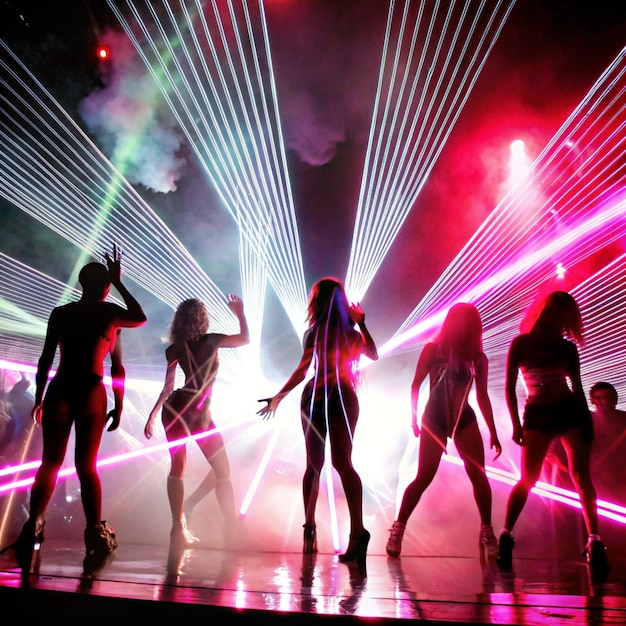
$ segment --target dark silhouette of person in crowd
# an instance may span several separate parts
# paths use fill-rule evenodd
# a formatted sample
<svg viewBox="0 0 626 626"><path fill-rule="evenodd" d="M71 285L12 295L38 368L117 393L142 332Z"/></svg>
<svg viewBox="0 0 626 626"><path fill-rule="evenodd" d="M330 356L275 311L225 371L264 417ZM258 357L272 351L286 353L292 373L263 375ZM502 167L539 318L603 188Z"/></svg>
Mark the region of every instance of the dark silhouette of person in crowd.
<svg viewBox="0 0 626 626"><path fill-rule="evenodd" d="M36 376L35 404L32 410L32 419L43 428L43 456L31 490L29 515L18 538L10 547L15 549L18 561L23 570L29 569L35 545L42 543L45 512L56 485L59 470L64 460L72 426L75 433L75 464L81 490L81 498L86 521L84 536L87 557L109 554L117 545L113 530L101 518L102 491L97 468L97 458L102 435L109 419L109 432L118 429L123 407L125 375L121 352L121 343L118 339L119 329L138 327L147 322L143 309L121 282L121 251L114 245L112 254L105 254L106 265L96 262L89 263L82 268L78 277L83 291L80 300L56 307L50 315L42 354L39 360ZM110 354L114 408L107 413L107 394L103 381L104 359ZM126 308L106 300L112 284L126 303ZM48 384L48 378L58 347L60 358L56 374Z"/></svg>
<svg viewBox="0 0 626 626"><path fill-rule="evenodd" d="M618 393L615 387L609 382L600 381L593 384L589 391L589 402L593 406L592 415L594 438L591 449L591 470L595 488L601 498L618 498L620 503L624 503L626 496L626 465L621 461L626 447L626 412L617 408L618 400ZM567 457L559 440L553 440L547 459L551 462L551 477L553 482L567 488L572 488L567 465Z"/></svg>
<svg viewBox="0 0 626 626"><path fill-rule="evenodd" d="M406 525L423 494L434 478L449 439L453 440L462 459L472 486L481 521L479 540L492 558L497 557L497 540L492 529L492 491L485 472L484 448L475 413L468 401L470 391L475 382L477 401L490 433L490 448L496 448L496 459L503 451L497 435L492 406L488 393L488 360L482 348L482 320L476 307L468 303L458 303L451 307L435 340L426 344L419 357L411 387L411 425L416 438L421 436L417 474L414 480L405 489L398 515L392 526L386 548L387 554L393 557L399 556ZM418 423L418 404L420 388L425 378L429 377L430 391L421 422L421 429Z"/></svg>
<svg viewBox="0 0 626 626"><path fill-rule="evenodd" d="M3 435L0 439L0 459L4 459L5 465L19 465L31 461L35 461L41 458L42 450L42 442L41 433L31 418L31 412L34 402L34 395L31 390L32 384L23 373L9 391L3 394L4 418L0 415L0 420L6 421L6 428ZM11 516L19 529L28 515L28 508L29 494L27 490L16 490L11 492L4 499L8 507L7 514ZM12 511L18 511L23 517L19 520L17 515L13 515Z"/></svg>
<svg viewBox="0 0 626 626"><path fill-rule="evenodd" d="M606 417L611 420L615 419L622 420L626 420L626 411L618 409L617 406L619 399L618 393L615 387L610 382L600 381L593 384L589 391L589 397L593 406L592 415L593 419ZM624 422L622 421L622 427L618 430L622 431Z"/></svg>
<svg viewBox="0 0 626 626"><path fill-rule="evenodd" d="M330 441L332 463L342 481L350 516L350 539L346 552L339 556L340 561L346 563L356 561L360 568L364 568L370 533L364 528L362 506L363 492L361 479L352 463L353 438L359 414L359 404L356 392L358 361L362 354L372 360L378 360L376 345L365 325L365 315L360 304L349 304L342 282L332 277L325 277L316 282L311 289L308 302L308 329L304 332L302 357L294 371L277 395L260 401L268 403L257 413L265 418L273 415L286 395L304 380L311 364L314 370L312 378L306 383L301 398L301 417L305 440L307 462L303 480L303 495L305 515L303 553L317 552L315 512L319 491L320 474L324 463L325 443L327 434Z"/></svg>
<svg viewBox="0 0 626 626"><path fill-rule="evenodd" d="M39 439L32 436L34 425L30 415L34 401L34 396L30 389L32 385L27 376L21 375L20 379L15 382L9 391L5 393L3 398L6 410L10 419L4 441L4 455L13 463L20 463L41 458L41 447Z"/></svg>
<svg viewBox="0 0 626 626"><path fill-rule="evenodd" d="M513 528L526 503L530 491L539 477L543 463L553 438L559 437L566 451L571 479L579 495L588 536L586 553L592 576L604 577L609 571L604 545L598 533L598 519L595 489L590 474L590 457L593 434L592 419L581 382L580 361L577 345L583 343L583 322L577 302L568 292L554 291L547 296L538 310L536 318L522 324L522 332L514 338L510 346L507 359L505 393L513 429L512 440L521 447L521 477L514 486L508 499L504 528L499 539L498 564L507 569L512 566L512 551L514 547ZM518 375L521 371L526 390L526 400L522 423L519 413L517 390Z"/></svg>
<svg viewBox="0 0 626 626"><path fill-rule="evenodd" d="M601 493L605 492L607 498L617 498L620 504L626 504L626 465L623 460L626 452L626 411L617 408L619 397L616 388L609 382L600 381L592 385L589 392L590 403L593 407L592 416L594 427L594 439L591 451L591 471L598 489Z"/></svg>
<svg viewBox="0 0 626 626"><path fill-rule="evenodd" d="M34 397L30 391L31 383L28 378L22 375L13 385L7 394L6 398L16 419L21 419L21 421L31 421L29 420L24 420L23 416L28 415L29 417L32 409L32 404Z"/></svg>
<svg viewBox="0 0 626 626"><path fill-rule="evenodd" d="M0 399L0 465L10 465L10 447L13 439L14 421L10 412L8 403L3 395Z"/></svg>
<svg viewBox="0 0 626 626"><path fill-rule="evenodd" d="M249 331L242 300L231 293L227 299L228 306L238 319L241 332L236 334L209 333L209 317L204 303L198 299L189 299L179 303L171 323L170 332L171 343L165 351L167 366L163 388L147 420L144 431L147 438L153 437L155 419L162 407L162 421L168 442L174 442L215 429L210 409L212 389L218 373L220 348L236 348L249 344ZM209 435L195 440L210 465L215 478L216 497L224 518L227 535L234 538L233 534L237 528L237 515L228 458L223 438L220 432L216 430ZM175 547L193 544L198 539L188 530L184 510L184 476L188 443L184 441L170 448L171 466L167 481L167 491L172 517L170 544ZM185 381L183 387L174 390L177 365L184 371Z"/></svg>

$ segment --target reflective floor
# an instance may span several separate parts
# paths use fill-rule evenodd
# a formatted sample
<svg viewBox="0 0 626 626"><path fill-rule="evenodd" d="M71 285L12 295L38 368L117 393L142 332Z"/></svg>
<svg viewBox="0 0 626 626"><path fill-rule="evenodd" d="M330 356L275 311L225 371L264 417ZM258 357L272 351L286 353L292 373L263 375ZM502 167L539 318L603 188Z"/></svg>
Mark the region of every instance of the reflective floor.
<svg viewBox="0 0 626 626"><path fill-rule="evenodd" d="M537 496L530 497L516 528L512 572L502 572L478 547L479 522L471 491L447 465L439 473L451 473L445 489L427 491L407 526L400 558L387 558L385 547L392 515L367 515L366 524L372 535L365 572L339 562L324 501L320 500L318 520L318 555L302 556L301 500L296 488L279 499L264 493L263 506L253 507L229 542L211 497L197 507L190 521L199 542L183 553L168 549L170 523L165 493L150 493L152 482L136 481L137 487L116 493L109 488L105 507L120 543L112 558L91 577L83 577L82 511L78 502L73 509L51 506L47 514L46 537L27 576L22 577L11 552L0 555L0 607L12 607L31 624L54 617L54 623L117 626L123 624L211 620L218 624L316 624L327 622L378 624L405 623L409 620L447 624L525 624L573 625L626 624L626 525L603 517L599 523L612 569L605 583L592 581L581 553L585 539L580 511ZM26 512L13 507L0 545L7 545L18 533ZM508 489L495 484L493 520L502 520ZM343 551L349 531L345 512L339 519L339 549ZM376 510L368 501L367 512Z"/></svg>
<svg viewBox="0 0 626 626"><path fill-rule="evenodd" d="M181 552L162 546L121 543L113 555L91 578L83 575L83 543L77 539L48 537L34 557L31 573L23 577L10 552L0 556L0 601L29 619L45 619L53 614L55 623L78 624L130 623L140 619L183 619L213 616L241 623L275 623L282 618L286 623L332 620L391 622L408 620L480 624L626 624L626 558L613 554L611 572L606 582L593 584L582 558L562 559L516 558L512 572L501 572L495 563L480 557L422 556L411 555L393 559L379 552L368 555L366 572L338 562L337 554L302 555L296 552L276 552L224 550L201 546Z"/></svg>

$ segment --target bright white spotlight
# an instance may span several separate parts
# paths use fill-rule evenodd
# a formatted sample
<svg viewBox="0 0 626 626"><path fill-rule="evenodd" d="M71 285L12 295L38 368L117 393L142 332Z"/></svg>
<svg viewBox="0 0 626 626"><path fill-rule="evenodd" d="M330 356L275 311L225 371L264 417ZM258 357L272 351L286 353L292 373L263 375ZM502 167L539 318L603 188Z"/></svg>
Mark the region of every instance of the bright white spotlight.
<svg viewBox="0 0 626 626"><path fill-rule="evenodd" d="M527 174L530 165L530 161L526 152L523 140L517 139L511 143L510 149L511 153L509 163L509 178L512 184L521 179Z"/></svg>

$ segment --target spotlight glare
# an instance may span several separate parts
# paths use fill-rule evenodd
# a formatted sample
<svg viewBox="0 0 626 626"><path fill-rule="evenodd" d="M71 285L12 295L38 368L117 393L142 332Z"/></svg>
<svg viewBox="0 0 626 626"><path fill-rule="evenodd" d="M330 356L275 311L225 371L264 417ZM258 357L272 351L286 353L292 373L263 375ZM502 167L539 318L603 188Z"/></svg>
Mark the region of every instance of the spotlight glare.
<svg viewBox="0 0 626 626"><path fill-rule="evenodd" d="M528 173L529 167L529 159L526 153L524 141L520 139L512 141L510 148L509 173L509 179L510 183L514 183L523 178Z"/></svg>
<svg viewBox="0 0 626 626"><path fill-rule="evenodd" d="M110 56L110 52L108 48L104 46L100 46L97 50L97 55L98 59L104 61L104 60L108 60Z"/></svg>

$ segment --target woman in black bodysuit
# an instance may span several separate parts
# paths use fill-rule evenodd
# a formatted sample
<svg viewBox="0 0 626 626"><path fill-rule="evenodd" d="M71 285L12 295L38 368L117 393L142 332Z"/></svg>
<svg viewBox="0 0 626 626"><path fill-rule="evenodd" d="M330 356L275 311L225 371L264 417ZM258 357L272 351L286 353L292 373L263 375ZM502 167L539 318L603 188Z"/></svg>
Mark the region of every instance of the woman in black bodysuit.
<svg viewBox="0 0 626 626"><path fill-rule="evenodd" d="M604 577L609 571L604 546L598 534L598 520L595 489L590 474L590 455L593 432L592 420L581 381L580 362L577 345L583 342L583 327L581 314L576 300L567 292L554 291L545 298L534 321L527 332L523 332L514 338L508 351L505 394L513 428L513 441L521 447L521 476L509 495L504 528L500 536L498 563L505 568L511 567L514 542L512 534L513 528L527 500L528 494L538 479L545 458L553 438L559 437L567 453L570 476L579 494L584 518L589 536L586 552L593 574ZM520 371L523 377L527 394L521 423L516 388Z"/></svg>
<svg viewBox="0 0 626 626"><path fill-rule="evenodd" d="M162 421L168 441L172 442L205 432L214 427L210 410L212 387L218 372L218 348L236 348L249 343L249 333L242 300L231 293L228 297L228 306L239 319L240 333L232 335L208 333L209 319L204 303L197 299L184 300L178 307L171 324L170 335L172 342L166 350L167 367L164 385L145 425L145 437L152 438L155 418L162 406ZM196 443L211 466L215 479L216 496L225 519L227 531L234 529L237 516L233 490L230 478L230 467L222 436L218 431L209 436L197 439ZM184 498L184 485L183 480L186 462L186 442L170 448L171 467L167 483L167 490L172 516L171 542L175 544L188 544L197 540L187 529L183 508ZM181 367L185 375L185 382L182 388L174 390L176 367Z"/></svg>
<svg viewBox="0 0 626 626"><path fill-rule="evenodd" d="M437 339L425 345L419 357L411 387L412 428L416 437L421 436L417 476L405 489L398 515L392 526L386 549L389 556L399 557L406 524L424 492L433 480L449 438L454 440L472 485L482 524L479 538L491 557L496 557L498 547L491 523L492 493L485 471L483 444L474 411L468 402L469 392L475 381L477 401L491 435L490 447L496 449L496 459L502 450L496 431L492 407L487 391L488 375L488 360L482 349L482 323L479 313L473 305L462 303L453 306L448 313ZM430 380L430 395L423 414L421 430L417 420L419 389L428 375Z"/></svg>
<svg viewBox="0 0 626 626"><path fill-rule="evenodd" d="M304 379L312 362L314 367L313 377L306 383L301 400L301 416L307 455L307 465L303 480L303 494L305 514L303 552L308 553L317 551L316 538L315 511L319 488L320 474L323 466L326 436L329 436L333 466L340 475L350 514L350 540L347 550L339 558L341 562L357 561L360 567L364 566L370 534L363 526L361 479L352 463L352 443L359 412L359 406L356 390L356 367L362 354L375 361L378 357L374 342L365 325L365 315L359 304L349 304L342 283L335 278L327 277L316 282L309 295L308 312L309 327L304 334L302 358L293 373L277 395L265 400L267 404L258 414L271 417L285 396Z"/></svg>

